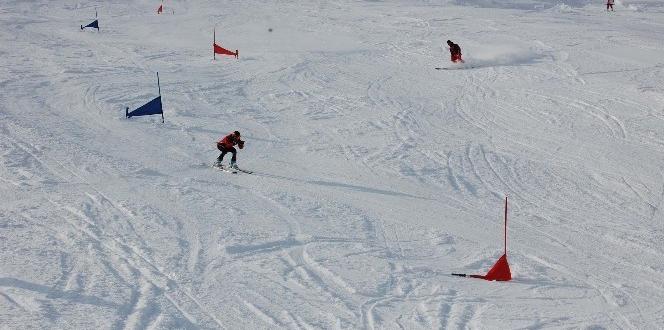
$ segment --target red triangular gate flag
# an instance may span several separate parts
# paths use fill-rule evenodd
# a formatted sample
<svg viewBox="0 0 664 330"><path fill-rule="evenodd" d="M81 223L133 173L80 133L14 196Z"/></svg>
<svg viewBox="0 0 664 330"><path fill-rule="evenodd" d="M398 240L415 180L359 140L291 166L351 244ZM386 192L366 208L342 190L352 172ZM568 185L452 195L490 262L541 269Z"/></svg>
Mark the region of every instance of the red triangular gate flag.
<svg viewBox="0 0 664 330"><path fill-rule="evenodd" d="M507 196L505 199L505 211L504 234L504 253L497 261L489 271L486 275L468 275L464 274L452 273L452 275L457 276L465 277L478 278L484 279L490 281L510 281L512 278L510 268L507 259Z"/></svg>
<svg viewBox="0 0 664 330"><path fill-rule="evenodd" d="M471 275L471 277L480 278L491 281L510 281L512 278L511 273L507 259L507 255L505 253L494 265L489 271L486 275L482 276L483 275Z"/></svg>
<svg viewBox="0 0 664 330"><path fill-rule="evenodd" d="M161 14L163 11L163 4L162 4L158 7L157 12L159 14Z"/></svg>
<svg viewBox="0 0 664 330"><path fill-rule="evenodd" d="M505 205L504 212L505 210L504 227L504 254L498 260L485 276L472 275L472 277L482 278L486 280L493 281L510 281L512 277L511 278L511 273L507 259L507 248L506 250L507 242L507 196L505 199Z"/></svg>
<svg viewBox="0 0 664 330"><path fill-rule="evenodd" d="M235 52L233 52L221 47L215 43L213 43L213 49L215 54L229 55L234 56L237 58L238 58L239 53L237 49Z"/></svg>

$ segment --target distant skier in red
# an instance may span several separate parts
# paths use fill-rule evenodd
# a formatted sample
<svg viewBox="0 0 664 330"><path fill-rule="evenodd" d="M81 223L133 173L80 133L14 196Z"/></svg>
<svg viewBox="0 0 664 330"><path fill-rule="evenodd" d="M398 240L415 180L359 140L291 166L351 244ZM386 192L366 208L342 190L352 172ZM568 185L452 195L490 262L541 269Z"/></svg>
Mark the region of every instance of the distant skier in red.
<svg viewBox="0 0 664 330"><path fill-rule="evenodd" d="M459 45L452 42L453 41L447 40L447 44L448 44L451 56L451 60L454 64L455 63L459 62L464 63L464 62L461 56L461 49Z"/></svg>
<svg viewBox="0 0 664 330"><path fill-rule="evenodd" d="M236 162L237 158L236 155L237 151L233 146L238 145L239 149L243 149L245 141L241 140L240 131L234 131L234 132L224 137L217 142L217 148L222 152L218 157L215 166L221 166L224 157L228 152L232 153L231 163L230 164L231 168L237 168Z"/></svg>
<svg viewBox="0 0 664 330"><path fill-rule="evenodd" d="M614 6L614 0L607 0L606 7L607 5L606 10L609 11L609 10L614 11L613 4Z"/></svg>

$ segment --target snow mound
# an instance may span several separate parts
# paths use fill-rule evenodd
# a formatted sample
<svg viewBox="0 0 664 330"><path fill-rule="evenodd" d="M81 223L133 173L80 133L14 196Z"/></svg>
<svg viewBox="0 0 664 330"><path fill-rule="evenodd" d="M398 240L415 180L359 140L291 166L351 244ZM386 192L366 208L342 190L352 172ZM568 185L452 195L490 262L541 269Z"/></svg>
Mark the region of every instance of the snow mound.
<svg viewBox="0 0 664 330"><path fill-rule="evenodd" d="M533 47L527 47L523 45L504 43L502 44L485 44L474 46L469 46L465 53L464 59L467 65L474 67L509 66L523 65L533 63L545 56L542 53Z"/></svg>
<svg viewBox="0 0 664 330"><path fill-rule="evenodd" d="M531 0L511 1L489 0L454 0L453 3L462 6L469 6L481 8L497 8L508 9L531 10L542 10L549 9L563 5L566 7L577 7L575 8L584 7L592 3L592 1L586 0L566 0L561 2L557 2L544 0Z"/></svg>
<svg viewBox="0 0 664 330"><path fill-rule="evenodd" d="M555 12L564 13L569 13L573 12L573 8L570 6L564 3L560 3L558 4L552 8Z"/></svg>
<svg viewBox="0 0 664 330"><path fill-rule="evenodd" d="M617 8L621 8L632 11L640 11L640 9L637 5L631 4L626 4L622 2L624 1L618 0L615 1L615 5Z"/></svg>

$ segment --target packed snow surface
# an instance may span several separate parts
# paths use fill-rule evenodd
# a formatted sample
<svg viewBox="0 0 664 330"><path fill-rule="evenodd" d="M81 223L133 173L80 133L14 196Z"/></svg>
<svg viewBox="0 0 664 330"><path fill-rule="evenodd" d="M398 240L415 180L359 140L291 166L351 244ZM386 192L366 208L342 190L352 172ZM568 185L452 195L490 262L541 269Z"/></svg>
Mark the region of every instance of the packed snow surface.
<svg viewBox="0 0 664 330"><path fill-rule="evenodd" d="M322 328L411 329L451 328L558 328L661 329L664 325L664 3L658 0L619 1L614 12L605 12L603 1L471 0L425 1L164 1L164 14L155 13L160 1L0 1L0 329L40 328L131 329L201 328L208 329ZM237 163L255 174L231 174L210 168L218 153L214 142L237 129L246 141ZM509 197L508 254L513 280L505 283L455 277L449 273L484 274L503 253L503 201ZM155 73L159 72L165 122L158 116L125 118L125 107L136 108L159 95ZM445 40L460 44L466 64L451 65ZM239 59L212 54L213 28L219 45L239 53ZM100 30L79 29L94 20L97 10Z"/></svg>

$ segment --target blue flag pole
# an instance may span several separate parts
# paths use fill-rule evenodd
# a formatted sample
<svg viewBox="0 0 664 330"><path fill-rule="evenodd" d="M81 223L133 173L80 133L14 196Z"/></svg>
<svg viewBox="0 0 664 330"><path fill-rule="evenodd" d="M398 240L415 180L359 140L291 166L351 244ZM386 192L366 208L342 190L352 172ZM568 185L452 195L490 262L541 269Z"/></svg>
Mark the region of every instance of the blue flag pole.
<svg viewBox="0 0 664 330"><path fill-rule="evenodd" d="M127 106L125 110L125 114L126 118L130 118L134 116L142 116L160 114L162 115L162 123L164 123L163 106L162 108L160 85L160 80L157 72L157 77L158 91L159 95L155 98L146 103L141 106L130 112Z"/></svg>
<svg viewBox="0 0 664 330"><path fill-rule="evenodd" d="M158 92L160 98L161 98L160 87L159 75L157 71ZM164 123L163 106L162 107L162 114L161 112L162 118L162 123Z"/></svg>

